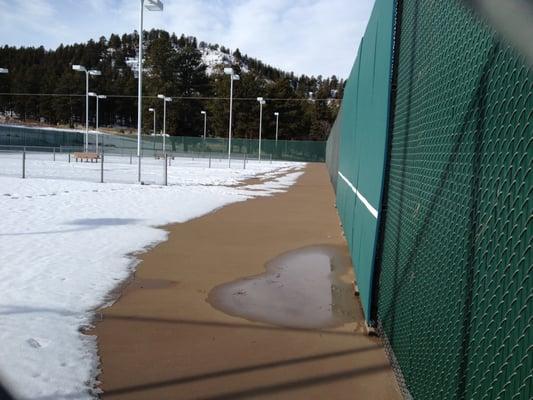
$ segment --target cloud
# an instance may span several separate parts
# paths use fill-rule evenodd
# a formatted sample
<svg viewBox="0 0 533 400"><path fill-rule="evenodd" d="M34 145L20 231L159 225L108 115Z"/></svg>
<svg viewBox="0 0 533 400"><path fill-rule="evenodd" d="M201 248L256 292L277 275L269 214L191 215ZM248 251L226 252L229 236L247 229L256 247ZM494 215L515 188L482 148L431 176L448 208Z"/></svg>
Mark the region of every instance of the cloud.
<svg viewBox="0 0 533 400"><path fill-rule="evenodd" d="M374 0L164 0L165 12L145 12L145 29L160 28L181 34L192 35L203 41L220 44L232 49L239 48L242 52L277 67L300 74L347 77L351 67L373 5ZM0 35L3 44L34 46L43 45L48 48L55 48L61 43L65 44L85 41L114 33L132 32L138 25L139 1L123 0L36 0L30 1L0 0Z"/></svg>

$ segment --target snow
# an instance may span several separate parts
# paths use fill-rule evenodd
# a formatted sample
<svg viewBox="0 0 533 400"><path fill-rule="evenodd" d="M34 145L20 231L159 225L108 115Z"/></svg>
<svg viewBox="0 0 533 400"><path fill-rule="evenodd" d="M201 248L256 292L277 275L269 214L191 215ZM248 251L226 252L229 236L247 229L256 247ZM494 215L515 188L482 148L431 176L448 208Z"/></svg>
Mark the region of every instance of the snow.
<svg viewBox="0 0 533 400"><path fill-rule="evenodd" d="M162 160L143 159L143 174L148 185L136 184L137 165L129 163L129 158L109 157L104 164L106 183L99 183L100 164L83 163L68 163L64 154L58 155L54 163L50 154L29 154L26 162L28 179L19 179L21 163L20 154L0 153L0 208L2 212L2 223L0 227L0 294L0 377L17 397L23 399L89 399L94 397L98 364L96 337L80 333L81 328L90 326L95 309L103 305L108 294L131 274L138 262L133 255L165 240L167 232L158 227L171 223L180 223L205 214L228 204L283 191L293 184L301 173L302 164L250 161L244 170L242 162L234 161L231 170L226 161L212 160L213 168L208 168L208 160L176 159L168 169L169 186L161 186L163 166ZM259 175L274 180L246 187L243 180Z"/></svg>

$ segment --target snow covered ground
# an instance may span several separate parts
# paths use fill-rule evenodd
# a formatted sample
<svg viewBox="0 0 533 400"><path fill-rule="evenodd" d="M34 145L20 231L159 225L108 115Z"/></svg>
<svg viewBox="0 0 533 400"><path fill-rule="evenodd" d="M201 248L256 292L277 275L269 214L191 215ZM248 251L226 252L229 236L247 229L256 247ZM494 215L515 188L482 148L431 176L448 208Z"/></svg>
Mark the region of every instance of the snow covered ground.
<svg viewBox="0 0 533 400"><path fill-rule="evenodd" d="M168 169L169 186L162 186L163 164L161 160L147 159L143 162L143 174L146 185L136 184L137 165L129 163L129 158L109 157L105 165L106 184L99 183L100 164L68 163L65 155L57 156L55 163L50 154L30 154L27 160L27 180L19 179L21 163L20 154L0 154L0 206L1 214L0 237L0 378L20 399L85 399L93 397L98 367L96 338L80 333L80 329L90 325L93 311L104 303L108 293L131 274L136 265L136 259L131 255L166 239L167 232L157 227L170 223L183 222L210 212L227 204L286 190L298 178L303 164L289 163L249 162L245 171L236 161L231 170L226 161L213 161L213 168L207 168L207 160L176 159ZM259 174L272 178L281 172L289 173L270 182L247 186L235 185Z"/></svg>

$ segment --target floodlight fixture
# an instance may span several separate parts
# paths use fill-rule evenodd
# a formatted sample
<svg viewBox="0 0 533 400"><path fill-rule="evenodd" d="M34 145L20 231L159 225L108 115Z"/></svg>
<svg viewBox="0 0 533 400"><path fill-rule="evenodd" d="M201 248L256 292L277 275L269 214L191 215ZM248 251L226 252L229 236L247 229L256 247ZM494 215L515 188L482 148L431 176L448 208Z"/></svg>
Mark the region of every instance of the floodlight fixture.
<svg viewBox="0 0 533 400"><path fill-rule="evenodd" d="M162 1L160 0L147 0L147 4L145 6L147 10L152 11L163 11L164 5Z"/></svg>
<svg viewBox="0 0 533 400"><path fill-rule="evenodd" d="M9 73L9 70L6 68L0 68L0 73L7 74Z"/></svg>
<svg viewBox="0 0 533 400"><path fill-rule="evenodd" d="M89 91L88 96L93 97L97 97L97 94L94 92L90 92Z"/></svg>
<svg viewBox="0 0 533 400"><path fill-rule="evenodd" d="M158 93L157 98L161 99L165 99L165 95L161 94L159 94Z"/></svg>
<svg viewBox="0 0 533 400"><path fill-rule="evenodd" d="M105 95L98 95L98 98L101 99L105 99L108 97Z"/></svg>
<svg viewBox="0 0 533 400"><path fill-rule="evenodd" d="M100 76L102 75L101 71L97 70L92 69L94 70L88 70L89 75L94 76Z"/></svg>
<svg viewBox="0 0 533 400"><path fill-rule="evenodd" d="M87 72L86 68L84 66L78 65L72 65L72 69L76 71L85 72Z"/></svg>
<svg viewBox="0 0 533 400"><path fill-rule="evenodd" d="M150 111L148 112L155 112L155 110L156 109L152 108L147 109Z"/></svg>

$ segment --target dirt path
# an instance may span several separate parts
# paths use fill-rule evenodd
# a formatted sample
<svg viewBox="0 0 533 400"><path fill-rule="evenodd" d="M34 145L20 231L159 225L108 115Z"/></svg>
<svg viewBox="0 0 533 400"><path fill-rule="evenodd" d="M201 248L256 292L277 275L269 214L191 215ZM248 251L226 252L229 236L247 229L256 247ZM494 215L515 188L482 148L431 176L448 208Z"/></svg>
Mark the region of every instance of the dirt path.
<svg viewBox="0 0 533 400"><path fill-rule="evenodd" d="M250 321L223 313L212 307L206 300L211 290L216 286L245 277L264 273L266 263L282 253L310 245L330 245L347 254L347 248L340 230L332 192L324 164L310 164L301 178L288 192L273 197L259 198L231 205L204 217L186 223L169 226L169 239L143 256L134 280L128 285L119 301L103 311L103 319L96 327L103 372L101 377L104 399L392 399L400 399L383 348L363 333L361 315L357 310L356 321L340 327L317 330L283 327Z"/></svg>

